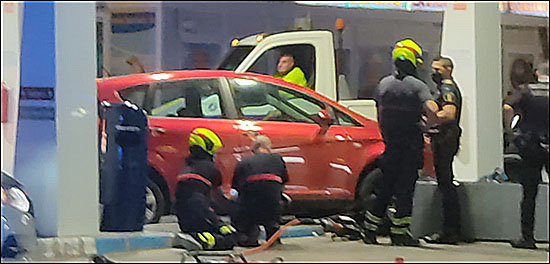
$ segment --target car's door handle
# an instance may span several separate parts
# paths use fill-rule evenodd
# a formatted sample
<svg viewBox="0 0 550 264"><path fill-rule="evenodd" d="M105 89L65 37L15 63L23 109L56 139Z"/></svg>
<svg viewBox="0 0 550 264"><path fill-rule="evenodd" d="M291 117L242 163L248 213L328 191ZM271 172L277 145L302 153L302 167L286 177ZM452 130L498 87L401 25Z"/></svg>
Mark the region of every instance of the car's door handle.
<svg viewBox="0 0 550 264"><path fill-rule="evenodd" d="M251 135L252 135L256 136L260 134L258 131L248 131L241 133L244 135L248 135L246 136Z"/></svg>
<svg viewBox="0 0 550 264"><path fill-rule="evenodd" d="M150 130L154 132L160 133L162 134L166 132L167 131L163 128L159 127L150 127Z"/></svg>

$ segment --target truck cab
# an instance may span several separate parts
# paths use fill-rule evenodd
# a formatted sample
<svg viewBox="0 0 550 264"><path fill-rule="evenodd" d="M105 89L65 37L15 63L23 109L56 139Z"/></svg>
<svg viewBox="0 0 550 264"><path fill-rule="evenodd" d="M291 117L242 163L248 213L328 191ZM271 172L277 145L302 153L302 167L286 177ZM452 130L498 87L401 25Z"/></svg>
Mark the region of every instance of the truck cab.
<svg viewBox="0 0 550 264"><path fill-rule="evenodd" d="M270 34L258 34L246 37L240 40L235 38L232 42L232 50L221 63L217 69L230 70L240 73L245 72L252 72L269 75L273 75L276 71L277 62L280 55L289 53L295 57L295 65L301 68L305 75L307 82L307 87L323 95L372 120L376 120L376 109L374 100L370 99L364 100L360 99L344 100L339 100L339 94L346 93L349 89L344 75L338 73L338 59L336 54L345 54L334 47L334 37L332 32L327 30L315 30L301 31L288 31Z"/></svg>

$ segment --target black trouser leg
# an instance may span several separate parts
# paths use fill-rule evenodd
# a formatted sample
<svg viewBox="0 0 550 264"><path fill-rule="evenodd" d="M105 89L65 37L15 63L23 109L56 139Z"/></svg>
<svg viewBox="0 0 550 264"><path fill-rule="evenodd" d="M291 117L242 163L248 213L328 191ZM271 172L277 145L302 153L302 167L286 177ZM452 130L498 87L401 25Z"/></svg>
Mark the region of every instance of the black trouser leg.
<svg viewBox="0 0 550 264"><path fill-rule="evenodd" d="M520 182L522 186L523 190L523 197L521 203L521 227L522 235L525 240L534 240L534 221L536 197L538 190L538 185L541 179L541 166L531 166L527 165L523 167L523 173L520 178Z"/></svg>
<svg viewBox="0 0 550 264"><path fill-rule="evenodd" d="M387 144L385 151L382 156L381 165L381 169L383 176L381 180L379 191L376 196L372 204L372 207L369 211L378 218L382 218L384 214L387 207L391 201L394 191L394 187L397 179L401 172L401 164L402 154L400 149L395 145Z"/></svg>
<svg viewBox="0 0 550 264"><path fill-rule="evenodd" d="M453 183L454 176L452 170L452 163L454 156L454 154L452 150L453 146L442 144L436 144L434 146L434 165L439 189L441 193L442 199L443 223L443 233L451 235L458 235L460 232L460 205L457 192L456 187Z"/></svg>
<svg viewBox="0 0 550 264"><path fill-rule="evenodd" d="M404 234L410 231L410 221L412 213L412 209L415 184L418 178L418 168L422 167L422 160L423 141L420 140L419 142L413 141L410 142L407 148L405 148L404 155L401 161L401 169L395 186L396 206L396 212L394 216L391 220L392 226L390 230L392 234Z"/></svg>

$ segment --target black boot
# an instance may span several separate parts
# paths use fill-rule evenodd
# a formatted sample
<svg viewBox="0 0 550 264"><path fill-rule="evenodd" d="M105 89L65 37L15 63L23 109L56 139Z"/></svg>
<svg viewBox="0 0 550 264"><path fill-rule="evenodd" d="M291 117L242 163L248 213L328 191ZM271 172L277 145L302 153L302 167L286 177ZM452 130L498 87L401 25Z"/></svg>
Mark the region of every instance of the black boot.
<svg viewBox="0 0 550 264"><path fill-rule="evenodd" d="M510 242L511 246L515 248L532 249L537 249L534 239L523 239L519 240L514 240Z"/></svg>
<svg viewBox="0 0 550 264"><path fill-rule="evenodd" d="M404 233L406 234L390 234L391 242L392 240L392 245L399 246L419 246L420 244L419 240L413 238L409 233Z"/></svg>
<svg viewBox="0 0 550 264"><path fill-rule="evenodd" d="M362 239L365 244L379 244L376 238L376 233L375 231L365 230L364 233L364 235Z"/></svg>

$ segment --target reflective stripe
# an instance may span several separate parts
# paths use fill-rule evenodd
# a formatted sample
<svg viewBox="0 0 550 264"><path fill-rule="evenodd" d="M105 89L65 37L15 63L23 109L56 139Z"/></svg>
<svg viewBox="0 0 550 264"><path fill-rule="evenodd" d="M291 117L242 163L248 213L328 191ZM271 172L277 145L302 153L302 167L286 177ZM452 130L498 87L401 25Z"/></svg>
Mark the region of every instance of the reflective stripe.
<svg viewBox="0 0 550 264"><path fill-rule="evenodd" d="M370 221L374 223L379 224L381 222L381 218L378 217L374 215L367 210L366 213L366 218Z"/></svg>
<svg viewBox="0 0 550 264"><path fill-rule="evenodd" d="M406 234L408 231L408 227L396 228L398 227L391 227L390 230L391 233L394 234Z"/></svg>
<svg viewBox="0 0 550 264"><path fill-rule="evenodd" d="M369 223L365 221L364 224L365 228L368 230L373 231L377 231L378 227L377 225L370 223Z"/></svg>
<svg viewBox="0 0 550 264"><path fill-rule="evenodd" d="M267 181L275 181L281 183L282 183L282 181L281 177L273 174L255 174L257 175L248 176L248 177L246 181L249 182L266 180Z"/></svg>
<svg viewBox="0 0 550 264"><path fill-rule="evenodd" d="M213 247L215 244L215 238L211 233L207 232L202 232L204 233L199 233L198 235L202 242L206 243L207 244L209 249Z"/></svg>
<svg viewBox="0 0 550 264"><path fill-rule="evenodd" d="M181 174L177 176L177 180L179 181L192 179L201 181L202 182L206 184L210 187L212 186L212 183L206 178L200 175L192 173L187 173L185 174Z"/></svg>
<svg viewBox="0 0 550 264"><path fill-rule="evenodd" d="M392 224L397 225L410 225L410 223L411 217L407 217L399 218L390 217Z"/></svg>

